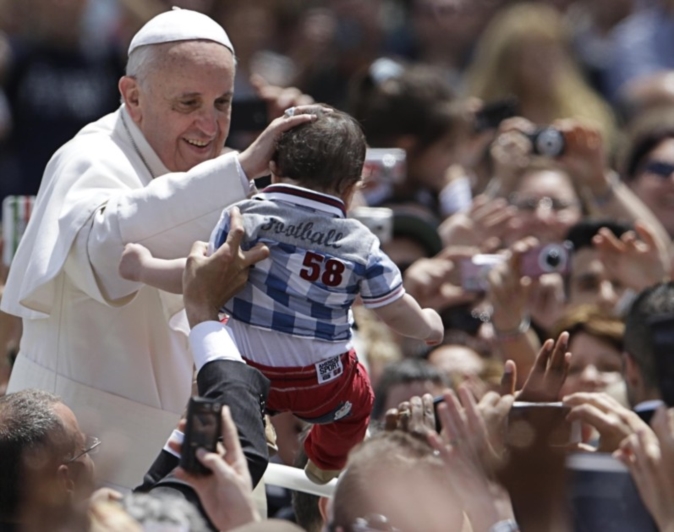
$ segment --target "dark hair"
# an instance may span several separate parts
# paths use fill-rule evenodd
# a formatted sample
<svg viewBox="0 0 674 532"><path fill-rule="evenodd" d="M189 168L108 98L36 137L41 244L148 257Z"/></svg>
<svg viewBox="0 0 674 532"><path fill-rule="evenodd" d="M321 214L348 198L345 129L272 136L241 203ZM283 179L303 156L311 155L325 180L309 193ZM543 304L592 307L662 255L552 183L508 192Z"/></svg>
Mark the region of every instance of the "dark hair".
<svg viewBox="0 0 674 532"><path fill-rule="evenodd" d="M454 97L451 88L439 69L424 65L418 65L405 68L401 67L399 72L383 80L374 80L370 69L354 79L350 88L349 104L348 109L362 125L369 145L373 147L393 147L397 139L406 135L414 137L418 149L424 149L454 130L460 122L460 114L453 104Z"/></svg>
<svg viewBox="0 0 674 532"><path fill-rule="evenodd" d="M630 308L625 321L625 328L624 341L625 351L629 354L640 369L646 387L657 390L659 379L651 325L651 320L674 315L674 282L667 282L658 284L641 292Z"/></svg>
<svg viewBox="0 0 674 532"><path fill-rule="evenodd" d="M631 181L636 178L648 154L662 142L668 139L674 139L674 110L663 111L657 110L646 115L635 123L629 134L624 151L625 155L622 161L621 168L623 178L627 181Z"/></svg>
<svg viewBox="0 0 674 532"><path fill-rule="evenodd" d="M27 459L26 454L44 453L51 459L67 451L68 436L66 428L60 418L53 410L55 404L61 403L60 399L54 395L40 390L27 389L0 397L0 520L10 520L16 519L25 489L26 476L23 466Z"/></svg>
<svg viewBox="0 0 674 532"><path fill-rule="evenodd" d="M279 176L295 180L300 184L314 190L342 193L351 185L360 180L366 153L366 141L360 125L350 116L340 111L324 112L320 110L313 112L318 118L311 122L300 125L283 133L278 141L273 159L277 166L277 172Z"/></svg>
<svg viewBox="0 0 674 532"><path fill-rule="evenodd" d="M395 385L429 381L438 385L445 386L449 385L445 376L440 370L433 366L423 359L409 358L388 365L384 370L375 391L375 398L372 413L372 419L376 420L380 418L385 414L384 410L388 397L389 392Z"/></svg>
<svg viewBox="0 0 674 532"><path fill-rule="evenodd" d="M601 228L607 228L618 238L628 231L632 229L631 225L626 223L608 219L604 220L592 220L584 219L571 227L565 238L573 244L573 250L577 251L584 248L593 248L592 240L598 233Z"/></svg>
<svg viewBox="0 0 674 532"><path fill-rule="evenodd" d="M561 319L557 321L550 333L551 338L557 338L563 331L567 331L571 340L578 333L583 332L606 343L622 353L624 348L624 338L625 324L620 318L608 313L595 305L581 305L572 309L564 315Z"/></svg>

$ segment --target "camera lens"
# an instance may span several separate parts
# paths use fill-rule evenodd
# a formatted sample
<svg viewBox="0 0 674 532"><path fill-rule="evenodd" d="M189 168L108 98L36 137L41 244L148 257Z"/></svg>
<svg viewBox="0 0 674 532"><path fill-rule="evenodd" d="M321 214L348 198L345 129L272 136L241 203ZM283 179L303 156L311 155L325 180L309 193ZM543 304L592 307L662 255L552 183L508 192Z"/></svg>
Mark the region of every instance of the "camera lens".
<svg viewBox="0 0 674 532"><path fill-rule="evenodd" d="M562 260L561 255L558 249L553 249L548 251L545 261L550 268L555 269L559 266Z"/></svg>

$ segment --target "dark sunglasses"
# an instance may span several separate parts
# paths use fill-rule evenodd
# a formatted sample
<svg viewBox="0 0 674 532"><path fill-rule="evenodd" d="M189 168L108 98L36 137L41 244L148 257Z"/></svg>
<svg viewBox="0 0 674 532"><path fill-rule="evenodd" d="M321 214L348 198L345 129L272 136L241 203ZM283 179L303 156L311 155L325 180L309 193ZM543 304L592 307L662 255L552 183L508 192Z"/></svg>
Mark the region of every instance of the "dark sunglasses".
<svg viewBox="0 0 674 532"><path fill-rule="evenodd" d="M674 172L674 164L656 160L652 160L647 163L644 168L644 171L658 176L662 178L669 178Z"/></svg>

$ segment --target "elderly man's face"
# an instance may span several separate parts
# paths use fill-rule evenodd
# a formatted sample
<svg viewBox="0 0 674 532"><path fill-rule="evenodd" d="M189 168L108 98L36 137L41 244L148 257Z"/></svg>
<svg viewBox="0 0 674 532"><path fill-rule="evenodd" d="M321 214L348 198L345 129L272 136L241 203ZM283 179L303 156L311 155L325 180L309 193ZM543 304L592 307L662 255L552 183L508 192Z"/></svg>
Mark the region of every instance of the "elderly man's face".
<svg viewBox="0 0 674 532"><path fill-rule="evenodd" d="M144 83L135 85L135 92L122 89L129 112L148 142L168 169L173 172L187 171L196 165L219 155L229 132L235 68L232 51L219 44L206 41L187 41L163 45L160 64L155 68L151 68Z"/></svg>

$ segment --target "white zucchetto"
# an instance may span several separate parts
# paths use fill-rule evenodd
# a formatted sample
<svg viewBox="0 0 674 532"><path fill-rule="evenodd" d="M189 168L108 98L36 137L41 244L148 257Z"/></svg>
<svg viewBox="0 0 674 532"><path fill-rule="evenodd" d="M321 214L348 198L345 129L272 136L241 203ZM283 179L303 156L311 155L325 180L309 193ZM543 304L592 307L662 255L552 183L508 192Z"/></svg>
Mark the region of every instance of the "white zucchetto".
<svg viewBox="0 0 674 532"><path fill-rule="evenodd" d="M134 36L129 46L128 55L137 48L146 45L189 40L208 40L221 44L229 49L234 53L234 48L226 32L219 24L209 17L201 13L194 11L175 7L170 11L164 12L149 20Z"/></svg>

